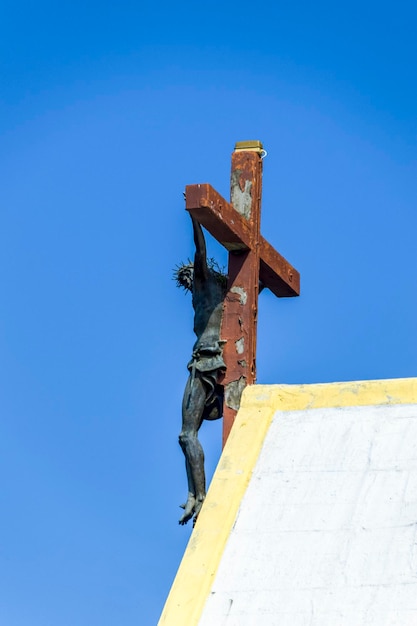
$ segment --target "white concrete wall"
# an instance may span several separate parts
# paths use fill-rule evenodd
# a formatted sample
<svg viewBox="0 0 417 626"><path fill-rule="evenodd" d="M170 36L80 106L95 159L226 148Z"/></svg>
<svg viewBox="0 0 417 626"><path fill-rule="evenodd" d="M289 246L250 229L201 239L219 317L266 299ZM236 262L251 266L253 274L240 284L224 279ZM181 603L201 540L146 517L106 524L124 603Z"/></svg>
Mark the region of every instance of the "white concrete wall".
<svg viewBox="0 0 417 626"><path fill-rule="evenodd" d="M205 626L417 626L417 405L395 405L339 408L277 412L270 427L249 485L241 503L237 519L229 538L199 624Z"/></svg>

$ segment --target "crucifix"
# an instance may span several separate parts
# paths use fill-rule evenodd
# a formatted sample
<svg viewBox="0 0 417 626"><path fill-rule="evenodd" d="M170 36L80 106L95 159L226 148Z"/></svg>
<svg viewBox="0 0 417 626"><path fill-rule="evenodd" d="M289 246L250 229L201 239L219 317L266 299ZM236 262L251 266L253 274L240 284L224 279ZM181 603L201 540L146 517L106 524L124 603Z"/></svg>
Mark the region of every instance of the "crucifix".
<svg viewBox="0 0 417 626"><path fill-rule="evenodd" d="M300 276L297 270L280 255L260 233L260 220L262 183L263 147L260 141L237 142L232 156L231 177L231 203L227 201L208 184L186 185L186 210L218 241L228 250L228 285L223 307L223 316L220 336L224 341L223 356L226 368L222 383L224 387L223 428L223 446L226 441L239 407L241 394L245 386L256 382L256 340L259 285L268 288L278 297L298 296L300 292Z"/></svg>
<svg viewBox="0 0 417 626"><path fill-rule="evenodd" d="M192 292L194 313L194 331L197 337L188 367L189 373L182 404L182 429L178 439L185 456L188 485L188 499L182 506L184 512L178 523L185 524L192 518L195 524L205 497L204 453L197 436L202 421L223 418L223 444L225 443L237 412L244 387L256 381L256 339L258 296L260 288L268 288L278 297L299 295L299 273L260 235L260 217L263 149L260 141L238 142L232 155L231 190L231 203L226 202L209 184L190 185L186 187L186 208L191 216L196 250L193 263L182 265L176 271L177 284ZM207 259L206 247L202 225L229 251L227 277Z"/></svg>

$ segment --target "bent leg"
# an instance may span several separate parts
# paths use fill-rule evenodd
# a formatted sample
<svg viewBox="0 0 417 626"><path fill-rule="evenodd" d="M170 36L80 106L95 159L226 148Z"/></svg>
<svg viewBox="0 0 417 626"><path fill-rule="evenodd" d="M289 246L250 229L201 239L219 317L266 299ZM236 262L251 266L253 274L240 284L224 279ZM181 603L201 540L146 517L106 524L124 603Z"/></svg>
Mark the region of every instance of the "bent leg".
<svg viewBox="0 0 417 626"><path fill-rule="evenodd" d="M188 497L187 502L184 506L184 513L179 522L181 525L187 523L192 517L196 518L201 508L205 495L205 486L204 455L202 447L198 439L198 431L202 423L206 397L206 391L203 383L198 376L192 378L192 380L190 375L185 389L182 408L182 431L178 439L186 459L186 467L188 483Z"/></svg>

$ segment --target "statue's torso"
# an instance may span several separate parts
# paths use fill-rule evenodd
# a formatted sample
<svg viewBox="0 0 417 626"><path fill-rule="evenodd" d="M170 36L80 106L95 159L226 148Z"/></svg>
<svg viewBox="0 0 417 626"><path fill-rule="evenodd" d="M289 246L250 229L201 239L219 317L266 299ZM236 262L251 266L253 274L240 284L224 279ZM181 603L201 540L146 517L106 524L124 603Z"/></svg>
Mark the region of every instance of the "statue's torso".
<svg viewBox="0 0 417 626"><path fill-rule="evenodd" d="M221 326L223 310L223 304L225 293L225 286L223 285L211 275L202 289L193 289L193 306L195 311L194 322L194 331L197 337L196 341L193 348L193 359L199 361L199 370L211 370L225 367L222 355L222 343L220 339Z"/></svg>

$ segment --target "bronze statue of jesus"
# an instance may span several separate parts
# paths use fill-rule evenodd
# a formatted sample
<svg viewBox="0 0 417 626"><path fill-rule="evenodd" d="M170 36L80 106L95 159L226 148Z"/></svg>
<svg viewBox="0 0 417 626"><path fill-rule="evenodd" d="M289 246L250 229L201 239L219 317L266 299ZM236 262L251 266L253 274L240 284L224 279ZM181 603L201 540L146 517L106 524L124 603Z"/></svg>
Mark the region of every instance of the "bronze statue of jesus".
<svg viewBox="0 0 417 626"><path fill-rule="evenodd" d="M202 506L206 493L203 449L198 439L198 432L204 419L211 420L222 418L224 389L220 381L226 368L223 358L223 342L220 338L224 299L227 291L227 278L214 262L207 260L206 246L203 232L199 222L192 217L195 247L194 262L179 267L175 273L177 284L191 291L194 311L194 331L197 338L193 348L192 357L187 366L189 373L182 404L182 430L179 436L179 441L185 457L188 486L188 498L183 507L184 513L178 522L184 526L191 518L195 522Z"/></svg>

